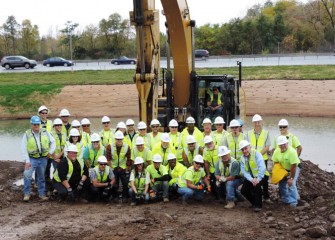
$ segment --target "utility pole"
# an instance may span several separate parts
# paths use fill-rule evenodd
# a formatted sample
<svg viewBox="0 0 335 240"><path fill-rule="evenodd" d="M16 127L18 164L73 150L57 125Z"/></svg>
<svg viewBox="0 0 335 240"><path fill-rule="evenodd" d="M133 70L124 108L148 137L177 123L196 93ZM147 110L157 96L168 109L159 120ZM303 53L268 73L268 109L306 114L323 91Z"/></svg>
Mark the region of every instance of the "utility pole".
<svg viewBox="0 0 335 240"><path fill-rule="evenodd" d="M60 31L62 32L67 35L67 36L69 40L69 46L70 56L70 60L73 61L73 57L72 42L73 33L76 27L80 26L79 25L78 23L73 23L70 21L65 22L66 28Z"/></svg>

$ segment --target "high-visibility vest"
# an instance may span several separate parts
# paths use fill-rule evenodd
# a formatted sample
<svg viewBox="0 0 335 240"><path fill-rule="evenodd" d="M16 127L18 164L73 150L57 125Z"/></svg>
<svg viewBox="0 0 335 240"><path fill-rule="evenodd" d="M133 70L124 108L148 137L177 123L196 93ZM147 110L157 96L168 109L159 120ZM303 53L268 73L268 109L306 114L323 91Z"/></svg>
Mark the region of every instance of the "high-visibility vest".
<svg viewBox="0 0 335 240"><path fill-rule="evenodd" d="M188 160L189 164L193 165L191 164L193 164L193 160L194 156L198 155L199 154L199 150L200 148L198 144L197 143L193 152L189 151L188 147L184 147L184 152Z"/></svg>
<svg viewBox="0 0 335 240"><path fill-rule="evenodd" d="M176 164L174 168L172 170L168 164L168 172L171 178L171 180L169 182L169 186L171 186L175 183L177 183L183 174L187 169L184 165L178 162L176 162Z"/></svg>
<svg viewBox="0 0 335 240"><path fill-rule="evenodd" d="M106 167L102 176L101 177L99 166L95 166L97 167L94 167L94 171L96 172L97 177L97 181L100 183L104 183L108 182L109 179L108 179L110 172L110 168L106 166Z"/></svg>
<svg viewBox="0 0 335 240"><path fill-rule="evenodd" d="M99 136L100 134L101 140L102 145L106 148L107 146L113 142L114 136L114 135L111 129L107 130L109 131L104 130L100 131Z"/></svg>
<svg viewBox="0 0 335 240"><path fill-rule="evenodd" d="M136 141L137 137L142 137L144 140L144 146L150 149L151 149L151 147L150 138L148 134L147 134L144 136L142 136L138 134L136 134L133 139L132 141L132 145L135 146L136 146Z"/></svg>
<svg viewBox="0 0 335 240"><path fill-rule="evenodd" d="M78 158L80 157L82 150L83 146L82 143L78 142L75 144L78 150L77 155L77 159L82 161L83 160L81 155L81 159ZM65 144L66 148L67 148L72 144L74 143L70 143L68 140Z"/></svg>
<svg viewBox="0 0 335 240"><path fill-rule="evenodd" d="M241 132L238 137L237 142L235 142L235 140L231 133L230 132L227 136L227 142L229 150L231 150L231 155L237 160L239 160L240 159L242 155L242 151L240 150L239 145L240 141L243 140L243 135Z"/></svg>
<svg viewBox="0 0 335 240"><path fill-rule="evenodd" d="M137 190L137 192L142 193L145 189L146 176L146 172L145 171L139 172L138 171L138 176L135 175L135 170L132 170L132 172L134 175L134 184ZM130 183L129 184L130 186Z"/></svg>
<svg viewBox="0 0 335 240"><path fill-rule="evenodd" d="M203 168L200 168L199 171L195 171L193 165L186 170L182 176L178 181L178 186L181 187L187 187L187 180L185 178L185 174L190 171L193 177L192 181L192 184L197 185L201 179L202 177L200 176L204 175L204 171L205 172Z"/></svg>
<svg viewBox="0 0 335 240"><path fill-rule="evenodd" d="M40 143L41 151L39 149L36 140L37 142L37 140L33 134L31 129L30 129L26 131L27 143L27 147L28 155L33 158L36 158L45 157L48 155L50 148L49 149L50 140L48 135L47 134L47 130L43 129L40 129L39 134L39 139Z"/></svg>
<svg viewBox="0 0 335 240"><path fill-rule="evenodd" d="M98 159L99 157L104 155L104 151L105 149L101 144L100 147L96 154L95 153L96 150L94 148L92 144L91 143L88 147L89 153L89 160L91 168L92 168L98 165Z"/></svg>
<svg viewBox="0 0 335 240"><path fill-rule="evenodd" d="M156 144L158 144L161 140L161 134L163 133L159 132L158 132L156 136L154 137L152 132L151 132L147 135L149 135L150 141L150 148L152 151Z"/></svg>
<svg viewBox="0 0 335 240"><path fill-rule="evenodd" d="M45 129L50 133L52 130L53 125L52 121L47 119L45 125L46 125ZM43 129L43 125L41 124L40 123L40 128Z"/></svg>
<svg viewBox="0 0 335 240"><path fill-rule="evenodd" d="M175 149L176 153L177 161L181 162L183 161L182 156L183 149L182 144L182 134L179 132L176 133L178 134L173 134L169 133L169 135L171 139L170 144L171 142L172 147Z"/></svg>
<svg viewBox="0 0 335 240"><path fill-rule="evenodd" d="M71 160L67 158L66 157L68 165L67 181L69 181L73 173L73 164ZM58 170L57 168L53 175L53 179L58 182L62 182L61 181L58 174ZM84 165L83 161L80 161L76 159L76 161L78 161L80 165L81 169L81 176L83 175L84 169Z"/></svg>
<svg viewBox="0 0 335 240"><path fill-rule="evenodd" d="M210 173L214 173L215 171L215 166L218 161L219 157L218 156L217 147L215 146L213 150L208 150L206 147L203 154L204 160L208 161L209 165L209 169Z"/></svg>
<svg viewBox="0 0 335 240"><path fill-rule="evenodd" d="M240 159L243 161L246 172L247 171L251 174L253 178L257 178L258 176L258 168L256 162L256 151L255 149L251 149L250 151L250 155L249 160L244 156ZM250 169L249 167L250 165Z"/></svg>
<svg viewBox="0 0 335 240"><path fill-rule="evenodd" d="M265 146L266 141L268 137L269 132L266 130L262 129L261 133L257 140L254 130L252 130L248 131L247 136L250 143L251 148L253 148L259 152L261 152ZM268 160L268 156L267 153L264 153L263 155L263 159L266 160Z"/></svg>
<svg viewBox="0 0 335 240"><path fill-rule="evenodd" d="M192 134L197 141L198 144L203 147L203 145L201 145L201 141L203 144L203 135L201 131L196 127L194 127L194 131L193 134ZM186 142L187 136L189 136L190 135L186 127L182 132L182 142L183 146L187 146L187 140Z"/></svg>
<svg viewBox="0 0 335 240"><path fill-rule="evenodd" d="M222 95L219 91L218 95L218 99L217 100L218 105L221 105L222 104L221 97L222 99ZM212 103L214 99L214 95L212 91L208 91L207 93L209 94L211 103Z"/></svg>
<svg viewBox="0 0 335 240"><path fill-rule="evenodd" d="M223 162L221 160L219 164L219 169L221 176L227 177L231 176L231 170L233 163L237 162L237 163L239 162L235 159L231 157L231 158L229 162L229 167L225 169L224 166ZM243 174L240 169L239 175L237 176L243 176Z"/></svg>
<svg viewBox="0 0 335 240"><path fill-rule="evenodd" d="M212 137L214 141L214 144L217 146L222 146L223 144L224 139L227 137L228 133L228 132L224 130L220 133L216 132L218 131L213 131L212 133Z"/></svg>
<svg viewBox="0 0 335 240"><path fill-rule="evenodd" d="M81 139L82 144L86 147L91 144L90 136L91 135L83 131L80 133L82 134Z"/></svg>
<svg viewBox="0 0 335 240"><path fill-rule="evenodd" d="M159 144L156 144L152 151L152 153L153 155L158 154L162 157L162 165L166 166L167 164L168 166L168 162L167 157L169 153L171 153L175 154L175 151L171 145L170 143L167 148L166 148L164 152L162 145L161 147L161 143L157 143Z"/></svg>
<svg viewBox="0 0 335 240"><path fill-rule="evenodd" d="M123 144L121 147L121 149L119 155L118 155L115 143L110 145L111 147L111 164L113 169L117 167L121 167L122 169L126 169L126 163L127 159L126 158L126 154L128 150L129 147L127 143L123 143Z"/></svg>
<svg viewBox="0 0 335 240"><path fill-rule="evenodd" d="M59 134L54 131L52 131L52 135L55 139L56 147L54 153L58 154L64 149L66 141L66 136L63 132L59 133L61 134L61 139L59 139Z"/></svg>
<svg viewBox="0 0 335 240"><path fill-rule="evenodd" d="M132 148L134 158L133 160L137 157L142 157L142 158L144 161L145 163L148 159L147 159L148 153L150 151L148 148L144 147L143 150L143 151L140 152L135 146L133 149ZM153 160L151 159L149 159L149 160Z"/></svg>

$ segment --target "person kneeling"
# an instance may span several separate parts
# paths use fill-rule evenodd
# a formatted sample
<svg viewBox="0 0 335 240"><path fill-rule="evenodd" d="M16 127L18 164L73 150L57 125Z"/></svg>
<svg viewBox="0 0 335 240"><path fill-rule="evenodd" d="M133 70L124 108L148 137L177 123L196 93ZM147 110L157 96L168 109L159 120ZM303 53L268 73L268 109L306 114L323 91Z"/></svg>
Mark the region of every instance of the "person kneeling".
<svg viewBox="0 0 335 240"><path fill-rule="evenodd" d="M131 198L131 206L134 206L143 199L144 199L147 204L149 200L149 193L148 193L150 181L150 174L145 171L143 166L144 160L140 157L136 157L134 161L134 168L131 173L130 176L130 180L129 178L130 183L129 194Z"/></svg>

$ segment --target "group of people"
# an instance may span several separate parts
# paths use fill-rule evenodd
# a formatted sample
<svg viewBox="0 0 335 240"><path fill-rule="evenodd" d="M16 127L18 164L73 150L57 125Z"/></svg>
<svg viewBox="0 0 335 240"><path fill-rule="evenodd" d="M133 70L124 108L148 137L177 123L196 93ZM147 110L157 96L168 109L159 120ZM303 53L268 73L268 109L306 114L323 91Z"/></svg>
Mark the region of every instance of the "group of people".
<svg viewBox="0 0 335 240"><path fill-rule="evenodd" d="M272 152L272 161L280 167L279 189L283 202L293 207L298 205L298 191L296 185L300 170L299 156L302 150L301 145L297 137L288 131L288 120L282 119L278 124L280 132L271 143L269 132L263 128L263 118L257 114L252 119L254 128L247 132L243 132L243 122L235 119L231 121L226 132L224 127L225 121L221 116L217 116L213 122L207 117L202 122L203 132L195 126L195 119L190 116L186 119L186 127L180 131L178 122L173 118L168 124L169 132L161 132L161 123L156 119L152 119L149 128L145 122L138 122L136 131L133 119L117 123L116 129L111 129L111 119L106 116L102 117L102 130L98 133L91 132L89 119L75 120L69 122L70 112L64 108L53 122L47 118L50 109L42 105L38 110L39 116L31 117L31 128L26 131L22 139L22 148L25 163L24 178L24 201L30 201L32 176L34 171L39 197L44 202L50 194L64 200L112 201L117 199L130 200L132 206L141 202L160 201L169 202L170 198L181 196L183 204L188 204L191 198L197 201L202 201L206 192L212 194L217 199L226 201L225 209L234 208L237 201L247 199L256 212L261 211L263 201L271 201L268 188L270 174L267 169L268 159ZM50 180L51 164L54 170Z"/></svg>

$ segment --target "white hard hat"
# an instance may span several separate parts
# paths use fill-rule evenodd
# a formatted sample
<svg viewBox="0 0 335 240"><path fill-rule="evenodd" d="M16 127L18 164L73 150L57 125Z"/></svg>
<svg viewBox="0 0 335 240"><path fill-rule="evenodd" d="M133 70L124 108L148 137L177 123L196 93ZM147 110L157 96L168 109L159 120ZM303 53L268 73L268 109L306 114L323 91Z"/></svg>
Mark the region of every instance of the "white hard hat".
<svg viewBox="0 0 335 240"><path fill-rule="evenodd" d="M118 129L123 128L121 129L126 129L126 126L124 122L119 122L116 127Z"/></svg>
<svg viewBox="0 0 335 240"><path fill-rule="evenodd" d="M80 127L81 125L79 121L77 120L73 120L71 124L72 127Z"/></svg>
<svg viewBox="0 0 335 240"><path fill-rule="evenodd" d="M189 124L195 124L195 119L193 117L189 116L186 120L186 123Z"/></svg>
<svg viewBox="0 0 335 240"><path fill-rule="evenodd" d="M96 142L101 140L100 136L96 133L93 133L91 136L91 142Z"/></svg>
<svg viewBox="0 0 335 240"><path fill-rule="evenodd" d="M198 154L198 155L195 156L193 160L193 162L202 163L204 163L203 157L202 156Z"/></svg>
<svg viewBox="0 0 335 240"><path fill-rule="evenodd" d="M171 153L169 153L167 157L168 162L170 160L176 159L176 158L175 154Z"/></svg>
<svg viewBox="0 0 335 240"><path fill-rule="evenodd" d="M225 124L225 122L223 118L219 116L215 118L214 124Z"/></svg>
<svg viewBox="0 0 335 240"><path fill-rule="evenodd" d="M162 133L161 137L161 141L164 142L170 142L171 138L170 140L170 137L168 133Z"/></svg>
<svg viewBox="0 0 335 240"><path fill-rule="evenodd" d="M59 116L61 117L66 116L70 116L70 114L68 110L66 109L62 109L60 112Z"/></svg>
<svg viewBox="0 0 335 240"><path fill-rule="evenodd" d="M250 145L250 143L246 140L241 140L239 144L239 149L241 150L245 147Z"/></svg>
<svg viewBox="0 0 335 240"><path fill-rule="evenodd" d="M49 113L49 109L45 106L43 105L39 107L38 112L39 113L44 110L47 110Z"/></svg>
<svg viewBox="0 0 335 240"><path fill-rule="evenodd" d="M218 149L218 154L219 158L220 156L224 156L230 153L231 151L225 146L219 146Z"/></svg>
<svg viewBox="0 0 335 240"><path fill-rule="evenodd" d="M107 163L107 158L106 157L102 155L103 156L99 156L98 159L98 163L106 163L107 165L108 161Z"/></svg>
<svg viewBox="0 0 335 240"><path fill-rule="evenodd" d="M150 124L150 126L157 125L161 126L160 125L160 123L157 119L153 119Z"/></svg>
<svg viewBox="0 0 335 240"><path fill-rule="evenodd" d="M128 119L126 122L126 126L133 125L136 123L131 119Z"/></svg>
<svg viewBox="0 0 335 240"><path fill-rule="evenodd" d="M62 120L60 118L56 118L55 120L54 118L53 125L59 125L63 124Z"/></svg>
<svg viewBox="0 0 335 240"><path fill-rule="evenodd" d="M212 124L211 120L209 118L205 118L202 123L202 125L207 124L207 123Z"/></svg>
<svg viewBox="0 0 335 240"><path fill-rule="evenodd" d="M172 119L169 123L169 127L178 127L178 122L174 119Z"/></svg>
<svg viewBox="0 0 335 240"><path fill-rule="evenodd" d="M238 120L234 119L232 120L231 121L229 126L230 128L233 127L240 127L240 122L239 124Z"/></svg>
<svg viewBox="0 0 335 240"><path fill-rule="evenodd" d="M70 131L69 136L78 136L79 138L80 134L79 131L77 130L79 129L72 128Z"/></svg>
<svg viewBox="0 0 335 240"><path fill-rule="evenodd" d="M213 140L211 136L205 136L204 139L204 144L209 144L207 143L213 142Z"/></svg>
<svg viewBox="0 0 335 240"><path fill-rule="evenodd" d="M144 161L142 157L136 157L134 161L135 166L136 165L144 163Z"/></svg>
<svg viewBox="0 0 335 240"><path fill-rule="evenodd" d="M138 145L144 145L145 143L144 139L143 138L139 136L139 137L136 138L135 144Z"/></svg>
<svg viewBox="0 0 335 240"><path fill-rule="evenodd" d="M287 120L285 119L281 119L278 124L278 126L288 126L289 125Z"/></svg>
<svg viewBox="0 0 335 240"><path fill-rule="evenodd" d="M124 134L120 131L119 130L115 133L114 138L117 139L124 139Z"/></svg>
<svg viewBox="0 0 335 240"><path fill-rule="evenodd" d="M277 145L282 145L288 143L288 138L287 140L286 136L282 136L282 135L278 137L277 140Z"/></svg>
<svg viewBox="0 0 335 240"><path fill-rule="evenodd" d="M162 162L162 158L161 155L157 154L156 153L153 157L152 161L157 163L161 163Z"/></svg>
<svg viewBox="0 0 335 240"><path fill-rule="evenodd" d="M89 120L90 119L84 118L81 120L81 125L90 125L91 124Z"/></svg>
<svg viewBox="0 0 335 240"><path fill-rule="evenodd" d="M107 116L105 116L103 117L101 122L103 123L108 122L110 122L110 118Z"/></svg>
<svg viewBox="0 0 335 240"><path fill-rule="evenodd" d="M259 114L255 114L252 119L252 122L256 122L261 121L263 120L261 116Z"/></svg>
<svg viewBox="0 0 335 240"><path fill-rule="evenodd" d="M67 152L74 152L78 153L78 148L73 144L72 144L67 148Z"/></svg>
<svg viewBox="0 0 335 240"><path fill-rule="evenodd" d="M196 143L197 141L193 135L188 135L190 136L187 136L186 140L187 144Z"/></svg>
<svg viewBox="0 0 335 240"><path fill-rule="evenodd" d="M147 127L146 123L142 121L138 123L137 128L140 129L146 129Z"/></svg>

